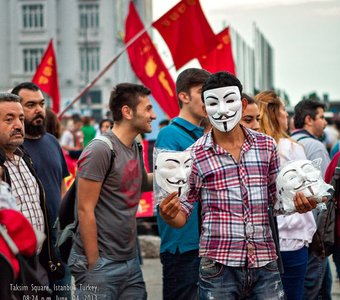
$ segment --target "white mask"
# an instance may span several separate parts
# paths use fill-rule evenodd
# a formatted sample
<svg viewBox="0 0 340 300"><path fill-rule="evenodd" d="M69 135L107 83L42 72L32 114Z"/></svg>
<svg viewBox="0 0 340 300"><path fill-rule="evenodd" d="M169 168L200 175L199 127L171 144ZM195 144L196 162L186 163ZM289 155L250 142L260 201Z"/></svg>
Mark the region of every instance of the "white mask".
<svg viewBox="0 0 340 300"><path fill-rule="evenodd" d="M210 121L213 126L220 131L225 132L231 131L238 123L240 121L242 114L242 104L240 92L238 86L229 86L227 87L222 87L208 90L204 91L203 95L205 107Z"/></svg>
<svg viewBox="0 0 340 300"><path fill-rule="evenodd" d="M285 211L294 211L295 209L293 199L297 191L298 192L302 192L307 197L312 197L317 199L324 195L324 193L328 186L322 179L320 168L321 159L317 159L312 161L308 160L297 160L287 164L281 169L277 177L277 182L276 180L278 205L282 207Z"/></svg>
<svg viewBox="0 0 340 300"><path fill-rule="evenodd" d="M156 158L154 174L154 177L158 186L164 190L169 193L178 192L180 196L182 190L187 184L189 176L191 172L192 163L192 159L189 151L177 152L173 152L167 151L165 152L159 152Z"/></svg>

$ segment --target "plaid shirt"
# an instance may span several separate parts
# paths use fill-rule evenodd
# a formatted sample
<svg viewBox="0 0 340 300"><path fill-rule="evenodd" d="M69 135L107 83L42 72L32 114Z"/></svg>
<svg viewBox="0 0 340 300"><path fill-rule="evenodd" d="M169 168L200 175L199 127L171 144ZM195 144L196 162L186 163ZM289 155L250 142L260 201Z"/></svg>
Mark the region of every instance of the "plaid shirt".
<svg viewBox="0 0 340 300"><path fill-rule="evenodd" d="M8 169L11 180L12 193L16 199L16 203L18 208L22 213L30 222L33 228L43 233L45 229L44 224L44 217L43 212L40 205L40 196L39 187L37 182L35 178L32 174L24 161L20 155L14 155L14 159L12 160L7 159L4 164Z"/></svg>
<svg viewBox="0 0 340 300"><path fill-rule="evenodd" d="M240 153L240 161L238 162L225 150L213 142L212 131L205 135L190 147L193 157L193 165L190 180L190 190L186 199L181 199L183 212L189 217L192 209L192 204L196 201L202 201L202 231L200 241L200 256L209 258L227 266L236 267L261 267L277 258L273 239L270 230L267 210L269 204L274 205L276 189L275 181L279 168L279 159L274 140L268 136L246 129L242 127L246 137Z"/></svg>

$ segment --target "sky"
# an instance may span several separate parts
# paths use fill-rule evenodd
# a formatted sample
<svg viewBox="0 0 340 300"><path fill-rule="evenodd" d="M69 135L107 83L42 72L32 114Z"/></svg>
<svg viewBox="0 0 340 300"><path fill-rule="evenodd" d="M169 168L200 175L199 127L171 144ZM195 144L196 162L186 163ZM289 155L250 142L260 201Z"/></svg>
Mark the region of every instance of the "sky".
<svg viewBox="0 0 340 300"><path fill-rule="evenodd" d="M274 84L276 88L284 89L288 95L292 104L295 104L305 95L315 91L321 98L324 93L328 93L330 100L340 100L340 0L218 0L200 0L201 6L214 32L218 33L226 26L230 25L240 33L249 46L253 47L253 25L254 21L274 49ZM178 0L153 0L153 20L157 20L169 9L179 2ZM171 66L171 58L165 45L158 34L154 32L156 43L159 38L160 51L167 66ZM176 72L173 67L170 72L176 77Z"/></svg>

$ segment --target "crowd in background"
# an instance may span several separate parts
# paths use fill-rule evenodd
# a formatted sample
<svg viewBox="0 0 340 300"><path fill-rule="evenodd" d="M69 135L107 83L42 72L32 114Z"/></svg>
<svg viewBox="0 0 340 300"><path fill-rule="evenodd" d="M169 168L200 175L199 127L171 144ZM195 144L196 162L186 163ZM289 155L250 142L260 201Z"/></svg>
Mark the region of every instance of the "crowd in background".
<svg viewBox="0 0 340 300"><path fill-rule="evenodd" d="M234 189L248 180L247 176L268 164L277 172L280 166L295 160L312 160L322 157L321 172L327 183L331 181L338 160L340 147L340 120L335 117L327 119L325 115L326 108L324 104L314 100L302 100L295 107L295 116L289 116L284 103L274 91L263 91L252 97L242 92L242 86L238 79L228 73L211 74L203 70L192 68L184 71L177 77L176 90L181 113L172 120L161 120L159 124L160 130L155 146L159 148L182 151L193 145L199 168L195 171L197 190L193 189L188 197L190 201L181 208L176 196L165 200L157 211L157 217L161 240L160 258L163 266L163 299L197 299L197 283L200 290L200 299L208 299L213 293L245 293L245 299L255 291L262 295L278 295L276 299L330 299L332 282L328 257L311 252L314 233L319 229L307 198L299 197L300 205L295 214L278 216L270 226L273 237L266 235L268 229L267 224L257 224L260 235L266 244L261 255L253 255L257 246L249 243L244 253L218 253L233 244L235 231L227 232L225 244L209 234L224 235L223 223L220 218L209 217L209 207L203 203L203 208L192 199L201 198L209 203L222 195L227 198L231 196L223 193L224 185L215 178L209 183L214 189L201 196L197 191L206 188L199 178L206 175L207 160L220 164L218 178L227 164L240 162L245 148L255 146L258 168L246 166L239 176L244 176L244 182L238 177L226 189ZM35 86L23 84L15 88L11 94L2 93L0 105L13 110L13 116L20 121L8 136L20 135L23 140L23 124L27 130L24 144L33 160L35 171L31 169L29 159L23 166L26 178L13 179L18 173L12 165L16 164L20 174L21 157L25 157L26 153L18 153L20 142L9 148L7 144L0 144L6 151L2 156L3 180L9 183L6 171L12 179L12 188L20 199L20 189L32 188L27 193L28 198L36 195L35 202L49 206L49 192L60 198L65 194L64 180L70 173L73 181L79 172L79 226L76 242L72 249L69 266L78 286L85 285L91 279L105 291L130 296L139 294L141 300L146 298L145 287L139 266L139 259L135 259L136 245L136 231L134 219L141 190L151 190L152 178L143 168L143 161L136 138L151 131L150 123L156 118L148 97L151 91L140 85L120 84L113 91L110 99L111 117L102 119L98 124L92 117L74 114L59 121L56 115L49 109L45 110L42 92ZM120 275L136 287L135 291L129 290L129 282L121 290L106 283L99 268L108 268L108 275L117 276L116 268L121 267L97 253L112 251L129 264L128 271L137 274L134 278L124 272ZM128 182L137 181L124 190L115 191L116 179L100 169L110 158L110 151L97 141L91 143L95 138L103 135L114 141L120 158L115 157L114 173ZM220 286L211 279L220 274L234 276L232 282L237 285L241 277L237 268L245 263L249 269L261 271L248 276L254 279L253 291L233 291L234 287ZM61 185L57 191L48 191L48 184L31 178L49 178L48 171L38 151L47 151L54 142L54 159L60 161L60 166L53 166ZM216 114L227 115L230 109L222 100L221 91L225 90L240 97L231 98L230 102L239 101L239 107L231 108L239 118L233 123L223 126L212 117L210 111L215 110ZM113 212L119 220L112 223L123 232L118 235L123 240L128 239L127 247L115 238L112 243L107 222L111 219L106 209ZM232 153L226 161L214 161L214 156L204 156L201 151L208 145L224 153ZM268 198L272 198L273 172L269 171L263 178L253 179L253 185L262 184L268 188ZM49 221L48 212L38 210L40 215L28 218L43 232ZM258 191L250 185L242 190L251 208L249 214L251 219L253 198ZM65 265L63 276L47 283L58 282L62 287L70 284L70 269ZM111 193L116 197L127 201L128 207L110 207L109 201ZM337 237L333 257L339 277L340 242ZM269 285L273 282L273 290L257 285L263 275ZM264 266L275 270L277 278L262 272ZM278 257L284 271L279 274L280 266L271 264L274 257ZM98 234L92 230L97 219L99 247L94 246ZM43 145L34 142L46 138L45 130L50 140ZM212 146L212 134L223 146ZM237 147L232 147L224 140L227 135ZM51 240L56 241L55 231L51 226ZM177 223L178 211L183 212L183 218ZM278 277L283 286L274 285ZM56 218L57 209L53 209L53 222ZM46 199L42 200L43 190L47 191ZM243 224L231 229L238 232ZM227 171L233 173L238 172L236 167ZM97 204L100 212L95 215L94 211ZM266 154L271 157L270 162L265 161ZM87 197L91 199L89 204L83 200ZM204 101L207 111L201 110ZM87 296L83 289L79 295ZM17 107L20 101L24 109ZM221 212L221 218L229 218ZM44 253L44 245L38 252ZM225 207L223 203L212 204ZM222 283L228 282L223 276ZM212 92L207 97L204 92ZM218 254L212 254L217 249Z"/></svg>

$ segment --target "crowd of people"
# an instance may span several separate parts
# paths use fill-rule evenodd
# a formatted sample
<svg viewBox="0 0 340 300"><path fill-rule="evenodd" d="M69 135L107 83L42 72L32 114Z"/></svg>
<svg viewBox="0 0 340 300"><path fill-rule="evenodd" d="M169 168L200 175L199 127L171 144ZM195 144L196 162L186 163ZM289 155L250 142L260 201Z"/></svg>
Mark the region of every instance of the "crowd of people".
<svg viewBox="0 0 340 300"><path fill-rule="evenodd" d="M314 234L322 229L317 221L320 199L297 191L293 197L295 213L287 214L273 210L277 199L276 178L281 167L297 160L319 160L322 177L328 182L332 180L339 157L338 151L331 161L328 149L322 141L327 123L325 119L325 105L315 100L302 100L294 108L294 128L290 127L284 101L273 91L262 91L253 97L244 93L241 82L233 75L227 72L210 73L200 68L188 68L179 74L176 81L176 92L180 109L179 115L170 121L163 122L154 147L170 151L190 151L192 164L187 193L175 192L161 198L157 207L157 220L160 237L160 261L162 265L163 299L331 299L332 278L328 258L323 245L314 241ZM45 292L54 299L148 299L140 264L136 218L141 192L153 190L153 173L148 173L144 165L143 152L137 137L152 131L151 124L156 118L150 99L151 91L143 85L128 83L117 84L112 90L109 103L112 119L102 119L97 131L91 118L75 115L60 123L53 112L46 108L44 96L39 87L30 82L24 82L14 87L11 93L0 93L0 160L1 168L0 211L17 210L29 221L35 233L36 251L29 255L21 248L15 252L7 235L0 235L0 281L11 283L1 292L1 299L14 299L28 285L27 276L19 276L28 268L35 280L30 289L34 287L37 294ZM58 231L55 225L62 199L67 190L66 180L71 172L77 182L77 203L78 225L67 265L62 261L56 243ZM333 259L339 276L340 264L340 217L337 217ZM0 225L6 227L6 220L0 213ZM99 135L109 140L110 148L102 139L94 138ZM321 198L321 202L330 201L330 196ZM20 270L16 273L1 270Z"/></svg>

